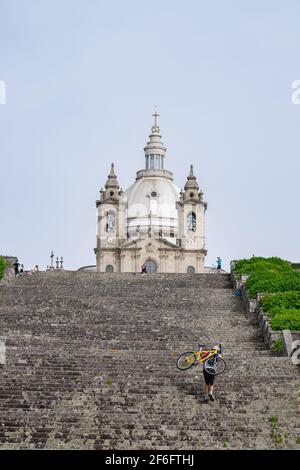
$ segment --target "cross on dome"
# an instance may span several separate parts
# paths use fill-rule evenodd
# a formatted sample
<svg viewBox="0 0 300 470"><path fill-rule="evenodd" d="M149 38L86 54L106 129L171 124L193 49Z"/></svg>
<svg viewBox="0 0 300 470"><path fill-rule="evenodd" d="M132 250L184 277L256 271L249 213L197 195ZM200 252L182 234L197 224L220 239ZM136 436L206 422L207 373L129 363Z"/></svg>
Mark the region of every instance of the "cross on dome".
<svg viewBox="0 0 300 470"><path fill-rule="evenodd" d="M152 131L153 133L156 132L158 133L160 130L159 126L157 124L157 117L161 116L157 113L156 109L155 111L152 115L154 118L154 125L152 127Z"/></svg>
<svg viewBox="0 0 300 470"><path fill-rule="evenodd" d="M161 140L160 129L158 125L157 119L160 115L155 108L155 112L152 115L154 120L149 137L150 139L147 144L144 148L146 161L145 170L164 170L164 161L166 150L166 148Z"/></svg>

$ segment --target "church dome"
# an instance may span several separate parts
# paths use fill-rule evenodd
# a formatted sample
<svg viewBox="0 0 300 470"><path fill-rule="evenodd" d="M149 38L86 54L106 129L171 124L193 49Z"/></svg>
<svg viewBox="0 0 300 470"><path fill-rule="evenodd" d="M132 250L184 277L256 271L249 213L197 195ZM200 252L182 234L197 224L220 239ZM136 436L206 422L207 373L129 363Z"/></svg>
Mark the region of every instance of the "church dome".
<svg viewBox="0 0 300 470"><path fill-rule="evenodd" d="M134 184L125 191L125 197L127 201L127 227L130 238L142 236L142 234L150 231L154 233L161 231L161 236L168 239L172 239L176 238L178 227L178 214L176 205L179 200L180 188L168 177L159 175L155 170L152 173L146 176L139 177Z"/></svg>
<svg viewBox="0 0 300 470"><path fill-rule="evenodd" d="M145 169L137 172L136 182L128 188L124 195L127 203L127 231L129 238L137 238L152 234L158 235L166 239L175 244L178 233L178 213L176 205L180 198L180 189L173 181L173 176L171 172L164 169L164 164L166 148L161 141L160 130L157 124L157 113L154 113L155 121L151 129L150 139L145 148Z"/></svg>

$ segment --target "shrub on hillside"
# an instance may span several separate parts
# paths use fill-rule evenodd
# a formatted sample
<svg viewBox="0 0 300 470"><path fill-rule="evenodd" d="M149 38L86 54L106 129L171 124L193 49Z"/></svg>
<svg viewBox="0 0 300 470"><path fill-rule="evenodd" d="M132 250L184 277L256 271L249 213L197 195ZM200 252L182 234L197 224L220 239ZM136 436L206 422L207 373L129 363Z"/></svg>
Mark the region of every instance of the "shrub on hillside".
<svg viewBox="0 0 300 470"><path fill-rule="evenodd" d="M291 310L288 310L284 313L276 315L272 318L271 319L271 326L273 330L282 330L286 329L293 330L300 330L300 315L298 310L294 309L289 309Z"/></svg>
<svg viewBox="0 0 300 470"><path fill-rule="evenodd" d="M261 304L264 311L268 312L271 315L275 315L279 313L283 313L285 311L291 309L297 309L300 316L300 292L295 291L293 292L287 292L264 296L261 300Z"/></svg>
<svg viewBox="0 0 300 470"><path fill-rule="evenodd" d="M248 274L248 275L266 272L274 273L279 272L292 272L293 268L289 262L277 257L264 258L262 257L251 257L253 258L239 260L236 262L234 270L237 274Z"/></svg>
<svg viewBox="0 0 300 470"><path fill-rule="evenodd" d="M284 292L276 294L272 295L267 295L261 300L261 304L264 311L267 312L271 319L271 325L274 330L289 329L296 330L300 330L300 292Z"/></svg>
<svg viewBox="0 0 300 470"><path fill-rule="evenodd" d="M246 282L246 287L251 298L255 298L257 293L268 292L273 293L277 292L296 291L300 291L300 273L296 272L292 270L293 271L287 272L280 272L274 273L266 271L267 272L260 272L256 274L250 275Z"/></svg>
<svg viewBox="0 0 300 470"><path fill-rule="evenodd" d="M234 271L238 274L248 274L248 278L246 283L246 287L251 298L257 297L256 294L260 292L273 292L300 291L300 273L295 271L291 264L287 261L277 257L264 258L262 257L253 257L249 259L243 259L236 262Z"/></svg>
<svg viewBox="0 0 300 470"><path fill-rule="evenodd" d="M251 299L255 298L258 293L273 293L273 295L266 295L262 300L262 308L269 314L271 321L271 327L275 330L289 329L296 330L300 330L300 275L289 262L276 257L267 258L257 257L253 257L249 259L243 259L236 262L234 272L240 274L248 274L248 278L246 282L246 288Z"/></svg>
<svg viewBox="0 0 300 470"><path fill-rule="evenodd" d="M0 278L1 280L4 274L5 268L7 267L7 263L3 257L0 257Z"/></svg>

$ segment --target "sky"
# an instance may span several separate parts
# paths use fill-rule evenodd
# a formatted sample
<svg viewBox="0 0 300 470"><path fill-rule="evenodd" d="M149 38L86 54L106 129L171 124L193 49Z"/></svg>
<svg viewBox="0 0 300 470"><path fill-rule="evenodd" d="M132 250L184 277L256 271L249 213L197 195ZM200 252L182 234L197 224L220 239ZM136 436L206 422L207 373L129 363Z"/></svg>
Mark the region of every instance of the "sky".
<svg viewBox="0 0 300 470"><path fill-rule="evenodd" d="M6 96L5 103L0 105L0 254L17 256L27 269L37 264L43 269L50 263L50 252L65 259L65 268L74 269L95 263L96 213L95 204L113 161L121 187L125 189L134 181L136 172L144 167L144 147L147 141L152 123L152 113L157 105L162 139L167 148L165 167L173 172L176 184L183 188L191 162L208 204L206 215L206 267L215 264L219 255L228 270L230 260L252 256L278 256L293 261L300 261L300 241L299 190L300 105L292 102L292 83L300 79L300 2L296 0L279 1L275 0L217 0L210 2L199 0L154 0L150 1L125 0L0 0L0 83L5 84Z"/></svg>

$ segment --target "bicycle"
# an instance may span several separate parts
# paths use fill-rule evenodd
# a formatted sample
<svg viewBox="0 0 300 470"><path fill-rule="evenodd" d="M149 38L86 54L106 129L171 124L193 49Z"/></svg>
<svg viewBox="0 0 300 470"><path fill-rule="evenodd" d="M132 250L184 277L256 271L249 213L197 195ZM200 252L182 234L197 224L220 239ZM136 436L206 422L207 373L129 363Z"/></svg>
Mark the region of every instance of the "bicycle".
<svg viewBox="0 0 300 470"><path fill-rule="evenodd" d="M208 273L215 274L217 273L217 268L214 264L212 267L211 265L208 269Z"/></svg>
<svg viewBox="0 0 300 470"><path fill-rule="evenodd" d="M201 364L207 373L213 375L220 375L225 371L226 367L226 363L223 357L223 348L221 343L217 349L211 349L203 350L202 348L206 346L199 344L199 349L195 352L186 352L180 355L177 360L176 365L179 370L187 370L196 365Z"/></svg>
<svg viewBox="0 0 300 470"><path fill-rule="evenodd" d="M214 266L208 268L208 273L213 274L226 274L227 272L223 269L222 268L218 269L216 265L212 265Z"/></svg>

